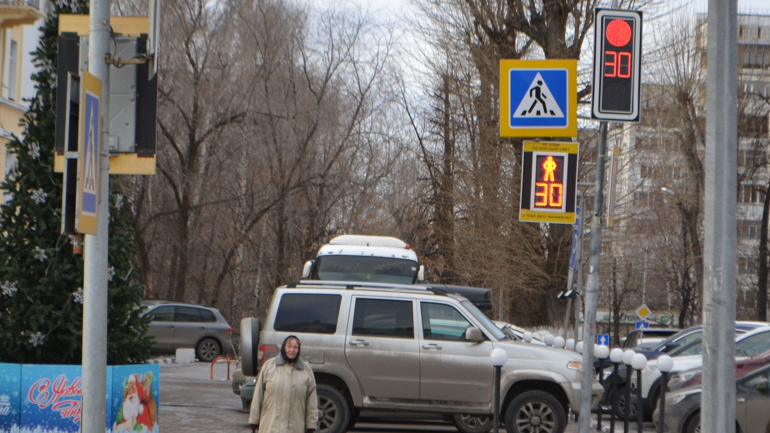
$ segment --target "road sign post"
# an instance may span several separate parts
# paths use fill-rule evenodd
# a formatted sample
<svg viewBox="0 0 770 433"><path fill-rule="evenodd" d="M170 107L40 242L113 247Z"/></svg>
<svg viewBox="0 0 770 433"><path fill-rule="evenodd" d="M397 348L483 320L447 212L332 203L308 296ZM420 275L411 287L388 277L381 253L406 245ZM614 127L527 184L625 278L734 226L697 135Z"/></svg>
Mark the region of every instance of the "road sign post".
<svg viewBox="0 0 770 433"><path fill-rule="evenodd" d="M596 9L595 24L596 22L592 108L592 117L600 120L623 121L638 121L640 108L641 66L642 15L639 11L604 9Z"/></svg>

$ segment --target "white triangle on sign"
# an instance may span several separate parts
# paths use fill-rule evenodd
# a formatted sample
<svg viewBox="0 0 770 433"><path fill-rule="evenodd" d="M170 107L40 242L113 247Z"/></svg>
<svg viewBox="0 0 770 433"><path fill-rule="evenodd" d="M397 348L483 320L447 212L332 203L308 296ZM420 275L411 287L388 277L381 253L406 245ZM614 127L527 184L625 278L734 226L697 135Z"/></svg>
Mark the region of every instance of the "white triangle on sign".
<svg viewBox="0 0 770 433"><path fill-rule="evenodd" d="M95 142L96 139L94 130L95 116L95 111L92 111L86 138L86 156L83 188L85 192L96 194L96 159L95 151L96 147Z"/></svg>
<svg viewBox="0 0 770 433"><path fill-rule="evenodd" d="M549 89L547 84L539 72L537 73L522 100L514 113L514 118L563 118L564 115Z"/></svg>

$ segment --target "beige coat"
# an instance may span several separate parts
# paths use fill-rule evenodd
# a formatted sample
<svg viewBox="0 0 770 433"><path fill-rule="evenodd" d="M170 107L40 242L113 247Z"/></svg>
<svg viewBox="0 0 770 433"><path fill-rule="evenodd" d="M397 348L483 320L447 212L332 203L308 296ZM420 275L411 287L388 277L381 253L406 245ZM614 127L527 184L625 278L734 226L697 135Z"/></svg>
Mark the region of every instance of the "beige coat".
<svg viewBox="0 0 770 433"><path fill-rule="evenodd" d="M263 366L256 382L249 418L249 424L259 424L259 433L304 433L305 429L317 429L318 419L316 384L312 370L299 359L293 365L288 363L280 356L267 361Z"/></svg>

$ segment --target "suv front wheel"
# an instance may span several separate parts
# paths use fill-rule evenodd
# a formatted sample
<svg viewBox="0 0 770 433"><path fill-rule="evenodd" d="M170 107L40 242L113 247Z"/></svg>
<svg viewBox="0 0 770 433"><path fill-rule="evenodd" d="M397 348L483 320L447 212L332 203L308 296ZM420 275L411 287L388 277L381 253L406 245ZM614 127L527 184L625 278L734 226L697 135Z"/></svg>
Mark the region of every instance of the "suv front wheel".
<svg viewBox="0 0 770 433"><path fill-rule="evenodd" d="M523 392L512 400L505 412L505 422L507 433L562 433L566 427L566 414L562 405L554 396L546 392L538 390Z"/></svg>
<svg viewBox="0 0 770 433"><path fill-rule="evenodd" d="M459 414L455 414L453 417L453 421L457 430L462 433L487 433L492 429L494 421L492 417L479 415Z"/></svg>
<svg viewBox="0 0 770 433"><path fill-rule="evenodd" d="M347 400L339 390L327 384L318 384L316 389L318 398L319 426L319 433L342 433L346 431L348 427L351 414L350 406Z"/></svg>

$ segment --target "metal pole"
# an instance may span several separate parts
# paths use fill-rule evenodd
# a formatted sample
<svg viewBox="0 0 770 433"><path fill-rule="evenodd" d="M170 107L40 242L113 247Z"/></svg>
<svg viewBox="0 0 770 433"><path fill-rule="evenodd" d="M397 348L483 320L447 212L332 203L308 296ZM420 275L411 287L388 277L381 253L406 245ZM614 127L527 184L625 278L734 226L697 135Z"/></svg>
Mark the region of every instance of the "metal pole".
<svg viewBox="0 0 770 433"><path fill-rule="evenodd" d="M663 433L663 426L665 414L665 397L668 380L669 372L662 372L662 379L660 396L659 405L659 419L657 431L659 433Z"/></svg>
<svg viewBox="0 0 770 433"><path fill-rule="evenodd" d="M616 413L618 409L618 392L617 385L619 381L619 363L613 362L614 366L613 373L613 378L611 398L611 406L610 429L610 433L614 433Z"/></svg>
<svg viewBox="0 0 770 433"><path fill-rule="evenodd" d="M602 419L602 404L600 399L597 410L597 430L602 432L602 425L601 427ZM604 382L603 378L604 366L604 358L599 358L599 382L603 388Z"/></svg>
<svg viewBox="0 0 770 433"><path fill-rule="evenodd" d="M637 429L638 433L643 433L643 421L642 392L642 370L636 370L637 382Z"/></svg>
<svg viewBox="0 0 770 433"><path fill-rule="evenodd" d="M567 301L562 336L566 342L569 327L570 323L569 319L572 311L572 296L570 296ZM571 269L569 272L570 284L568 285L569 289L567 290L572 290L572 286L571 282L572 280L573 272Z"/></svg>
<svg viewBox="0 0 770 433"><path fill-rule="evenodd" d="M88 71L102 81L101 114L101 122L100 165L98 193L98 218L96 235L85 235L84 268L84 292L82 350L82 410L81 431L85 433L104 433L106 423L106 387L108 290L107 286L109 211L109 151L108 147L109 115L109 68L105 61L105 54L109 52L110 28L110 0L91 0L90 9Z"/></svg>
<svg viewBox="0 0 770 433"><path fill-rule="evenodd" d="M596 338L596 313L598 301L599 275L601 248L601 235L602 227L601 220L603 196L604 168L604 163L606 156L608 126L606 122L600 122L600 138L597 155L596 178L594 205L592 210L589 272L584 304L585 308L583 333L584 349L582 363L583 374L579 426L579 433L588 433L590 428L591 400L591 393L593 377L592 372L594 353L594 342Z"/></svg>
<svg viewBox="0 0 770 433"><path fill-rule="evenodd" d="M737 54L737 1L709 0L707 38L708 61L706 83L707 95L704 219L705 247L703 261L703 315L704 335L703 358L704 363L702 407L710 409L701 411L701 425L704 432L734 433L735 429L735 327L736 305L735 300L737 232L736 228L737 152L737 67L738 63Z"/></svg>
<svg viewBox="0 0 770 433"><path fill-rule="evenodd" d="M494 370L494 416L493 433L499 433L500 417L500 383L501 367L495 365Z"/></svg>
<svg viewBox="0 0 770 433"><path fill-rule="evenodd" d="M630 403L632 373L633 369L630 365L626 365L626 379L625 396L624 419L624 433L628 433L629 431L630 418L631 414L630 415L631 401Z"/></svg>
<svg viewBox="0 0 770 433"><path fill-rule="evenodd" d="M576 288L576 301L574 311L574 337L576 341L580 340L578 333L579 328L581 304L580 300L583 292L583 245L584 225L585 205L582 192L577 194L581 209L581 216L579 226L579 241L576 253L576 265L577 273L575 290Z"/></svg>

